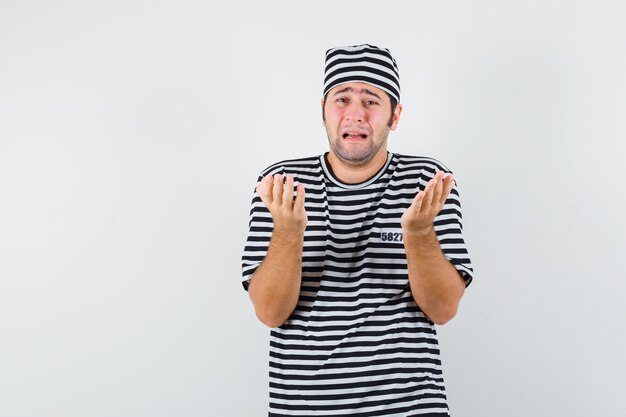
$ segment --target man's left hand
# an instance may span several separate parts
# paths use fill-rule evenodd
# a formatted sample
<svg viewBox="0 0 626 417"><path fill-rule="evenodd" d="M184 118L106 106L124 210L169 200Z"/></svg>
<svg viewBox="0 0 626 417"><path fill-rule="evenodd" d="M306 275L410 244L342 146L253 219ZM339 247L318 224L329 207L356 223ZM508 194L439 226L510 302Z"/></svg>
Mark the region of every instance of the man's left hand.
<svg viewBox="0 0 626 417"><path fill-rule="evenodd" d="M444 178L444 171L436 171L435 177L428 182L425 188L416 195L411 205L401 217L401 223L404 233L409 233L421 236L428 234L433 228L433 222L436 216L442 209L454 185L453 175L449 175Z"/></svg>

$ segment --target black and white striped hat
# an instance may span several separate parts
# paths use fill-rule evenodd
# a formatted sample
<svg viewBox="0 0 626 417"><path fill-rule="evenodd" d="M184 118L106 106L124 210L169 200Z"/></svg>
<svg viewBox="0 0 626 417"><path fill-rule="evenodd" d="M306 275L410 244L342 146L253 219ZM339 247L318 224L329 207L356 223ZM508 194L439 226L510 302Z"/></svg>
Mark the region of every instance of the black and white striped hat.
<svg viewBox="0 0 626 417"><path fill-rule="evenodd" d="M362 82L370 84L387 92L400 103L400 97L399 76L397 64L388 49L366 44L334 48L327 50L325 61L324 96L334 87L341 84L352 82Z"/></svg>

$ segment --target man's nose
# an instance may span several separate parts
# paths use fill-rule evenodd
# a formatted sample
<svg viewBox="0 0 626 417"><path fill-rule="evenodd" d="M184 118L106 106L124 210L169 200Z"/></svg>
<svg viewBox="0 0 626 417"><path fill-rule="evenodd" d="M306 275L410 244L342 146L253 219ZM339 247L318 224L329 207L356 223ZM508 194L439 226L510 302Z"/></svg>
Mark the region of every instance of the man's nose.
<svg viewBox="0 0 626 417"><path fill-rule="evenodd" d="M360 102L352 102L346 110L346 114L345 116L348 120L352 121L363 122L365 115L365 110Z"/></svg>

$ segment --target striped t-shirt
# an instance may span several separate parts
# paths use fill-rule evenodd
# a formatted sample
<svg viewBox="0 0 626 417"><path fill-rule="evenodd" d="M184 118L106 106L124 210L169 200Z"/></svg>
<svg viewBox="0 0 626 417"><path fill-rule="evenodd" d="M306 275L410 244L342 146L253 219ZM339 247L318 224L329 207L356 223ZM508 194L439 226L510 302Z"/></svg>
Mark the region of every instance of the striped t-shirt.
<svg viewBox="0 0 626 417"><path fill-rule="evenodd" d="M257 179L274 174L290 175L305 187L305 205L308 221L304 236L300 298L295 309L283 326L271 329L269 362L270 416L449 416L435 327L414 302L409 285L405 250L403 245L400 218L416 195L439 170L450 172L444 165L432 158L401 155L388 152L387 162L373 177L359 184L343 184L333 173L324 155L281 161L263 170ZM463 276L468 286L472 279L472 266L463 240L459 194L455 186L433 224L443 253ZM271 215L255 190L253 196L248 235L242 258L244 289L265 256L273 228Z"/></svg>

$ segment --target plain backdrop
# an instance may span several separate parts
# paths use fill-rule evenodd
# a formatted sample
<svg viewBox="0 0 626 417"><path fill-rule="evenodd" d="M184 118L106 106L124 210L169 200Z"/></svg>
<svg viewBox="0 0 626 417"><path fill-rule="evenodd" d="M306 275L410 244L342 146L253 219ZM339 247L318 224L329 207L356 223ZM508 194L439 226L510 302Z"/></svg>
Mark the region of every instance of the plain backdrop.
<svg viewBox="0 0 626 417"><path fill-rule="evenodd" d="M457 318L438 329L450 406L453 416L475 417L568 416L625 416L626 321L624 260L626 237L623 161L626 156L626 7L622 1L450 1L136 1L0 1L0 417L266 416L269 330L259 322L240 283L242 250L246 235L250 201L259 171L276 161L320 154L328 149L320 111L324 52L334 46L368 43L389 48L399 64L404 109L398 129L388 138L391 152L437 157L455 173L462 199L466 241L475 267L475 280L466 293Z"/></svg>

